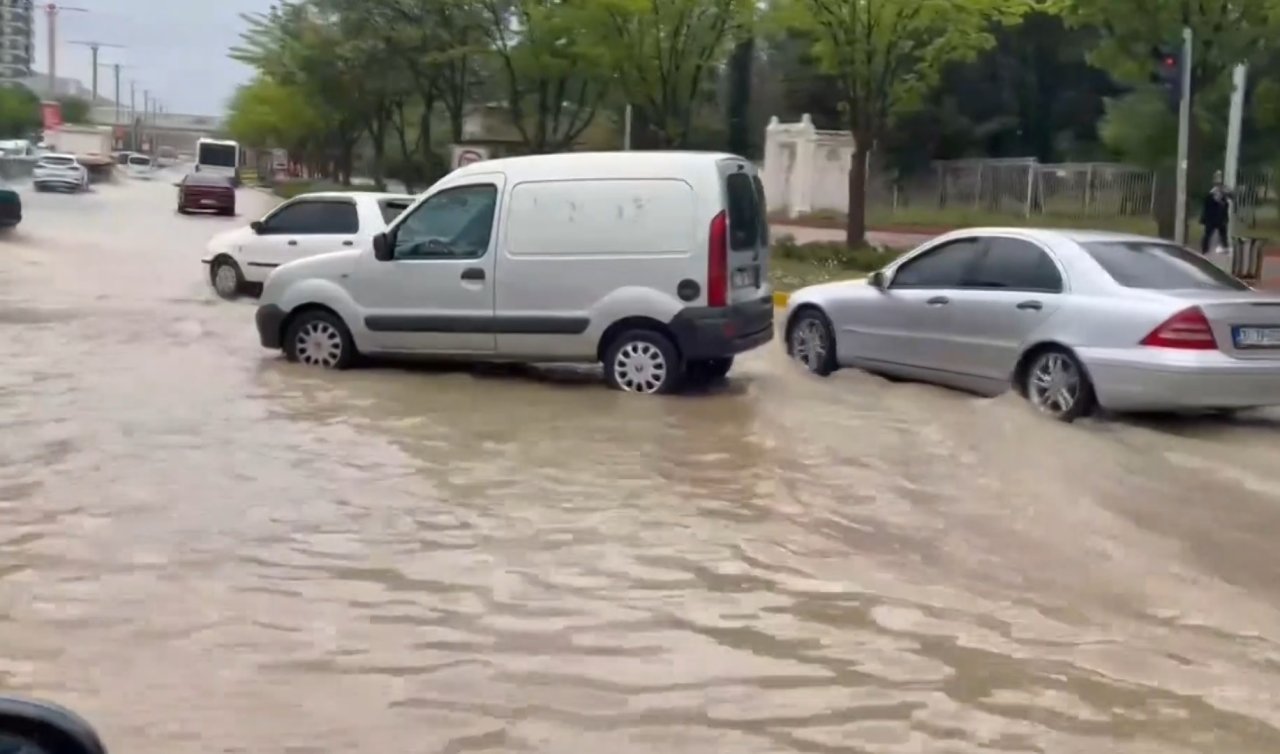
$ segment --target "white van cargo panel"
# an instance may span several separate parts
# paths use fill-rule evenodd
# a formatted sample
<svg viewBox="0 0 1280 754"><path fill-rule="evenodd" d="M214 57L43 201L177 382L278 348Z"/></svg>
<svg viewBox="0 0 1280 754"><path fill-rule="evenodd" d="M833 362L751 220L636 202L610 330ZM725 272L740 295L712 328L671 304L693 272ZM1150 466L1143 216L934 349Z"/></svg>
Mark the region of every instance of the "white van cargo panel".
<svg viewBox="0 0 1280 754"><path fill-rule="evenodd" d="M694 242L698 237L696 226L697 197L689 183L676 179L584 180L522 182L511 189L507 225L511 230L507 241L507 252L511 257L543 256L611 256L690 255L694 250Z"/></svg>

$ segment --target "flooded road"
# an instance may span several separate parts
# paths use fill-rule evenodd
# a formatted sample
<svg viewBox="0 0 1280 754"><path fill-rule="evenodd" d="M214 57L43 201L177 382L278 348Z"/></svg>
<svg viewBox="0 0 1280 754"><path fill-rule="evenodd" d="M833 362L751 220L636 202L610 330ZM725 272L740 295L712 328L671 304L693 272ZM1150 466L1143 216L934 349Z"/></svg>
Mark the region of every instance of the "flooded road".
<svg viewBox="0 0 1280 754"><path fill-rule="evenodd" d="M1047 423L1013 399L986 400L849 373L823 381L800 374L772 347L743 359L728 386L713 395L649 400L606 391L592 374L383 367L330 375L291 365L257 346L252 302L218 302L203 279L202 245L214 232L248 222L273 202L244 190L238 219L178 216L168 182L103 187L86 197L26 194L27 221L0 243L0 690L46 697L76 707L98 726L113 754L239 752L785 752L1277 752L1280 737L1280 415L1261 413L1241 420Z"/></svg>

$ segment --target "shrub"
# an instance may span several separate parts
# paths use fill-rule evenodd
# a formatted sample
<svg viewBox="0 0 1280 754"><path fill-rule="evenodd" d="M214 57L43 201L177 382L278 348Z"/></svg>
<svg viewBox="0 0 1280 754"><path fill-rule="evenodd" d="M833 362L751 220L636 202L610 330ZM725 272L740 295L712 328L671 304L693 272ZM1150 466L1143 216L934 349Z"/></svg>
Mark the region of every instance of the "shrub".
<svg viewBox="0 0 1280 754"><path fill-rule="evenodd" d="M851 248L839 242L820 241L798 244L791 235L783 235L775 240L772 247L773 257L798 262L803 262L834 271L849 271L869 273L880 269L903 253L898 250L868 246Z"/></svg>

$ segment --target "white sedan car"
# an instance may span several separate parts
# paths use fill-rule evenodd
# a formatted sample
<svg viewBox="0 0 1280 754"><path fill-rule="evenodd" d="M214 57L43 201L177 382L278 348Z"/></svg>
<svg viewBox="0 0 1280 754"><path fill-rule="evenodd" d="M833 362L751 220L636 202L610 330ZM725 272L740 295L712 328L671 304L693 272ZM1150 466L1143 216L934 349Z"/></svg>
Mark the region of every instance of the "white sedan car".
<svg viewBox="0 0 1280 754"><path fill-rule="evenodd" d="M86 191L89 187L88 169L79 163L75 155L51 153L40 157L33 168L32 176L34 188L38 191L57 189L69 191Z"/></svg>
<svg viewBox="0 0 1280 754"><path fill-rule="evenodd" d="M1219 269L1201 255L1161 239L1101 232L988 228L957 231L932 240L859 283L832 283L804 288L791 297L785 319L787 352L810 371L823 376L845 366L988 394L1014 389L1044 413L1069 422L1098 406L1115 411L1233 410L1280 405L1280 294L1257 291Z"/></svg>
<svg viewBox="0 0 1280 754"><path fill-rule="evenodd" d="M244 227L219 234L208 243L208 256L201 261L208 266L210 283L222 298L236 298L250 287L259 288L273 269L293 260L348 248L363 248L397 216L412 204L414 197L403 194L363 192L318 192L298 196L279 205L262 219Z"/></svg>

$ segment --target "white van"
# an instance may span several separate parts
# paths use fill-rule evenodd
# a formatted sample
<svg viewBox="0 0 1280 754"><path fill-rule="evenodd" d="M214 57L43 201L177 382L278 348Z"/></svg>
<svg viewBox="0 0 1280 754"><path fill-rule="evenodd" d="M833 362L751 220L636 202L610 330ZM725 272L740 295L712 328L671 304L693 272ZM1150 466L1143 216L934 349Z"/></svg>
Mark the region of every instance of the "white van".
<svg viewBox="0 0 1280 754"><path fill-rule="evenodd" d="M282 265L267 278L256 318L262 346L283 351L290 360L331 368L346 368L361 353L527 362L602 362L610 386L644 394L676 391L686 380L707 381L727 375L735 354L766 344L774 335L772 294L768 281L768 232L762 185L751 162L729 154L684 152L618 152L544 155L477 162L452 172L434 185L366 248L325 254Z"/></svg>

